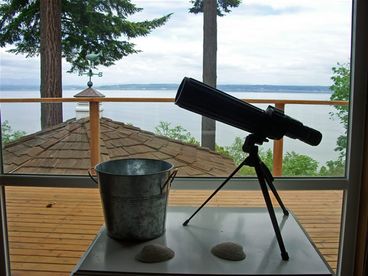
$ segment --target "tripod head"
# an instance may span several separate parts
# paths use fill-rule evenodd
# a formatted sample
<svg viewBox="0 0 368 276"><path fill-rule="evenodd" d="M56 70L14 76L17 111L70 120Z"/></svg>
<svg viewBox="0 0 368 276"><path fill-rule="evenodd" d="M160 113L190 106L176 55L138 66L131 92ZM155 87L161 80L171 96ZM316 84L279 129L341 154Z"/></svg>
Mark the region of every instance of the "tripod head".
<svg viewBox="0 0 368 276"><path fill-rule="evenodd" d="M250 154L254 148L256 148L258 153L258 147L255 145L261 145L265 142L268 142L269 140L265 138L252 133L253 134L249 134L245 139L245 141L242 147L242 149L245 153L249 153Z"/></svg>

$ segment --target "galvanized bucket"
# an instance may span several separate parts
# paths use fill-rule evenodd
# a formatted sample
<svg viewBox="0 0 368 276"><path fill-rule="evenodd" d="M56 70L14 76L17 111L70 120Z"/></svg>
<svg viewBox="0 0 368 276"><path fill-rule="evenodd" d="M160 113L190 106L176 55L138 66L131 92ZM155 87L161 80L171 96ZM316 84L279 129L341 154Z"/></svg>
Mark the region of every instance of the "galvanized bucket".
<svg viewBox="0 0 368 276"><path fill-rule="evenodd" d="M176 174L177 170L173 170L173 165L165 161L152 159L119 159L104 162L96 165L95 169L97 173L98 182L90 175L93 180L98 183L101 197L106 227L109 236L116 239L125 240L149 240L161 236L165 231L167 200L170 186Z"/></svg>

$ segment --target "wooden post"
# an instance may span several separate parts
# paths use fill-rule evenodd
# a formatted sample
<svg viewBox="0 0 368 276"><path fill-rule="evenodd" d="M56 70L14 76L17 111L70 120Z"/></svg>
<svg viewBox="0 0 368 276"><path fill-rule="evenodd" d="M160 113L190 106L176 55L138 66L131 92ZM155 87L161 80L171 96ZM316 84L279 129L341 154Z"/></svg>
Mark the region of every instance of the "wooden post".
<svg viewBox="0 0 368 276"><path fill-rule="evenodd" d="M273 176L282 176L282 171L283 151L283 139L279 139L281 140L274 140L273 147ZM285 104L283 103L277 103L276 102L275 107L281 110L284 110L285 106Z"/></svg>
<svg viewBox="0 0 368 276"><path fill-rule="evenodd" d="M95 167L100 161L100 131L99 110L99 102L94 102L90 101L89 104L90 126L90 155L91 167Z"/></svg>

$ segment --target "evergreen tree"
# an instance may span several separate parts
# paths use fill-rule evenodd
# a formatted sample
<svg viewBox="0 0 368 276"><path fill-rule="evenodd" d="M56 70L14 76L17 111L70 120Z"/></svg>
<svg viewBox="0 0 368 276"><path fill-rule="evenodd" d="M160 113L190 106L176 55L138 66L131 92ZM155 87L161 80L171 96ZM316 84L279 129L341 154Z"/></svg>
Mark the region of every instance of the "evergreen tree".
<svg viewBox="0 0 368 276"><path fill-rule="evenodd" d="M61 72L61 57L71 64L70 72L78 70L86 70L88 66L86 55L90 52L100 53L100 60L94 63L106 66L113 65L115 61L119 60L125 56L139 51L129 39L149 34L152 30L164 24L168 19L170 15L154 19L137 22L129 21L128 17L142 10L128 0L91 0L87 1L80 0L4 0L0 5L0 47L4 47L9 44L16 46L9 51L16 54L25 54L28 58L41 54L41 68L46 55L53 58L46 62L46 67L41 69L41 97L61 97L61 74L55 74L51 76L44 76L48 72L55 72L55 64ZM48 26L52 26L52 30L45 36L48 44L43 51L41 37L45 35L44 31ZM58 111L59 120L53 120L48 126L58 123L62 112ZM60 29L60 36L53 35ZM46 117L55 117L51 114L46 114Z"/></svg>
<svg viewBox="0 0 368 276"><path fill-rule="evenodd" d="M241 2L241 0L217 0L216 6L217 8L217 15L220 16L224 16L225 13L227 13L231 12L230 8L238 7ZM192 0L191 2L193 5L193 7L189 9L191 13L198 13L203 12L204 6L204 1L208 1L206 0Z"/></svg>
<svg viewBox="0 0 368 276"><path fill-rule="evenodd" d="M114 62L130 54L140 52L135 48L135 44L129 41L129 39L147 35L154 29L164 24L168 19L170 15L165 16L151 20L147 20L139 22L128 21L128 17L142 10L128 0L112 0L108 1L100 0L63 0L61 3L61 35L62 55L68 62L72 64L70 71L81 70L85 70L89 67L85 56L90 52L102 53L100 59L95 65L113 66ZM26 54L27 57L37 56L40 52L40 2L45 0L5 0L0 6L0 46L4 48L8 43L16 46L9 51L18 54Z"/></svg>
<svg viewBox="0 0 368 276"><path fill-rule="evenodd" d="M41 97L62 97L62 57L61 34L61 0L42 0L40 3L40 72L41 79L40 86ZM63 120L62 103L41 103L41 128L43 129L61 123Z"/></svg>
<svg viewBox="0 0 368 276"><path fill-rule="evenodd" d="M191 2L193 5L189 12L197 14L199 13L203 13L203 76L203 82L213 87L216 87L217 69L217 15L222 16L226 13L230 13L230 8L238 7L242 0L192 0ZM215 135L216 129L215 120L202 116L201 139L201 145L210 149L215 150L216 143L215 142Z"/></svg>

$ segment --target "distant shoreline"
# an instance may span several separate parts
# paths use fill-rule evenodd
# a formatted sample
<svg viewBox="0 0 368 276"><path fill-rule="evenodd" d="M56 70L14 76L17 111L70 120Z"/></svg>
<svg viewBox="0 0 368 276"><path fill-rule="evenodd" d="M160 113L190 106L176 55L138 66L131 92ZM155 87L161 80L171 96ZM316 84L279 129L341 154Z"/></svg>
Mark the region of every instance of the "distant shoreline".
<svg viewBox="0 0 368 276"><path fill-rule="evenodd" d="M281 93L279 92L288 93L332 93L328 86L314 86L292 85L251 85L229 84L220 84L217 88L226 92L251 92L274 93ZM180 84L121 84L117 85L106 85L94 86L95 89L100 90L141 90L162 91L177 90L179 85ZM0 91L16 91L39 90L39 86L35 85L31 85L27 86L23 85L0 85ZM63 87L63 90L81 90L86 88L85 86L71 85L67 85Z"/></svg>

